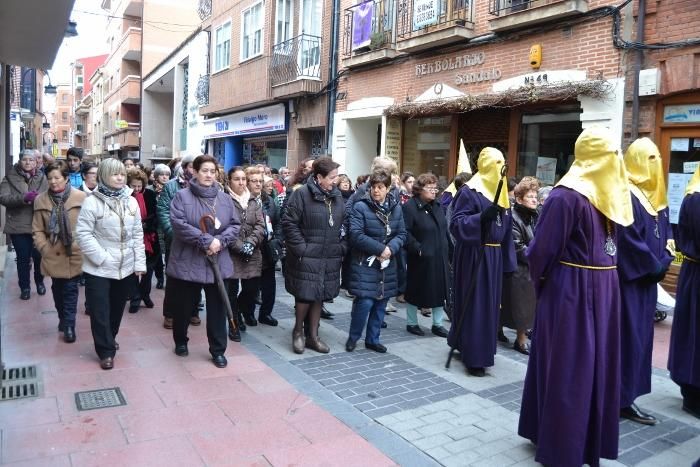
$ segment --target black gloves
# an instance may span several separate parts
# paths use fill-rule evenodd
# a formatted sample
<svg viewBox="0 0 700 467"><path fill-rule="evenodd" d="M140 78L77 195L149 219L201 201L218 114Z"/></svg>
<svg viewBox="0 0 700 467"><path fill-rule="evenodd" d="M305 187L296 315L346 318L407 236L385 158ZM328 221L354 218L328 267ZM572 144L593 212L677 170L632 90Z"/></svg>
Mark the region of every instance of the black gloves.
<svg viewBox="0 0 700 467"><path fill-rule="evenodd" d="M240 252L241 255L243 260L247 262L250 260L253 254L254 249L254 245L252 243L245 241L241 247Z"/></svg>
<svg viewBox="0 0 700 467"><path fill-rule="evenodd" d="M485 222L490 222L496 219L498 214L499 214L500 210L496 205L491 204L482 212L480 216L482 222L487 221Z"/></svg>

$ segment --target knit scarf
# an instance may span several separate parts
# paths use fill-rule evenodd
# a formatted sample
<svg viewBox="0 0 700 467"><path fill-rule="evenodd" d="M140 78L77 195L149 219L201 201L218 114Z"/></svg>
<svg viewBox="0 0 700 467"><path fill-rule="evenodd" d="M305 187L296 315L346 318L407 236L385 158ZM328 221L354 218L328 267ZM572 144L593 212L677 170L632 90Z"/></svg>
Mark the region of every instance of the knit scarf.
<svg viewBox="0 0 700 467"><path fill-rule="evenodd" d="M64 205L66 200L70 197L71 186L68 182L62 192L54 192L50 190L48 193L53 205L49 221L49 240L53 246L59 239L64 246L67 256L72 256L72 245L73 239L68 217Z"/></svg>
<svg viewBox="0 0 700 467"><path fill-rule="evenodd" d="M36 175L36 169L32 169L31 171L27 171L23 170L19 164L17 166L17 173L24 177L27 182Z"/></svg>
<svg viewBox="0 0 700 467"><path fill-rule="evenodd" d="M112 198L122 198L126 196L126 188L125 186L117 190L111 188L104 184L100 182L98 185L98 191L107 197Z"/></svg>
<svg viewBox="0 0 700 467"><path fill-rule="evenodd" d="M133 191L132 195L136 200L140 210L142 223L149 215L147 211L145 200L143 192L139 192ZM147 255L153 255L154 252L153 245L157 237L155 232L145 232L144 230L143 235L144 241L145 251Z"/></svg>
<svg viewBox="0 0 700 467"><path fill-rule="evenodd" d="M250 193L248 189L246 188L244 192L241 195L237 195L232 189L231 191L231 195L233 198L235 200L240 204L243 209L247 209L248 203L250 199Z"/></svg>

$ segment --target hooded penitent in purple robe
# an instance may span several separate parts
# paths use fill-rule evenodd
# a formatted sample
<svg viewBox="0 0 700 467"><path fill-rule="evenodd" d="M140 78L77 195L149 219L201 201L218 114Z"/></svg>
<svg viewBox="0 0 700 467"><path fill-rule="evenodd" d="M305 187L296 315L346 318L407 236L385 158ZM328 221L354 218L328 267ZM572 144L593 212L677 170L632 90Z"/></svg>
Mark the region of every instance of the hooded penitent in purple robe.
<svg viewBox="0 0 700 467"><path fill-rule="evenodd" d="M661 210L655 218L645 210L639 200L632 194L634 223L619 230L618 241L618 269L622 302L621 315L621 385L620 408L629 407L637 397L651 392L651 367L654 327L654 317L657 299L657 284L653 277L669 267L673 257L666 249L670 228L668 209Z"/></svg>
<svg viewBox="0 0 700 467"><path fill-rule="evenodd" d="M671 379L685 390L684 386L692 386L692 395L684 393L686 404L694 404L692 408L700 413L700 343L700 191L685 195L680 211L676 242L676 248L685 255L677 285L676 304L673 317L672 331L669 352L668 368L671 374Z"/></svg>
<svg viewBox="0 0 700 467"><path fill-rule="evenodd" d="M518 433L537 445L535 460L547 466L598 466L600 457L613 459L617 457L619 428L620 362L620 294L616 267L617 257L606 252L606 243L616 242L616 227L581 194L567 187L556 187L548 198L538 222L537 232L527 251L530 271L538 299L529 360L523 395Z"/></svg>
<svg viewBox="0 0 700 467"><path fill-rule="evenodd" d="M492 221L482 243L481 234L481 214L493 201L464 185L458 192L453 202L450 230L455 239L455 246L453 263L454 271L455 309L448 340L450 346L459 350L461 359L466 367L481 368L493 366L496 349L496 338L498 327L503 272L514 272L516 265L515 251L512 239L512 217L510 209L502 209L498 219ZM470 282L477 281L470 303L464 303ZM476 264L479 250L483 250L483 257L477 271ZM461 321L461 332L456 336L456 324Z"/></svg>

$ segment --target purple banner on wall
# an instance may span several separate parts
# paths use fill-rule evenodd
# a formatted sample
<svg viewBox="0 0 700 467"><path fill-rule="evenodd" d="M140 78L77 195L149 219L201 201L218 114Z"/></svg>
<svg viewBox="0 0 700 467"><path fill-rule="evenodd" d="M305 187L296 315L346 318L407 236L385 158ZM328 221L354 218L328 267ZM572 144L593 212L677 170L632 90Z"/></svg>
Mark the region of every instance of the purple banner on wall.
<svg viewBox="0 0 700 467"><path fill-rule="evenodd" d="M372 25L373 1L371 0L355 6L353 13L353 29L352 50L367 46L371 43Z"/></svg>

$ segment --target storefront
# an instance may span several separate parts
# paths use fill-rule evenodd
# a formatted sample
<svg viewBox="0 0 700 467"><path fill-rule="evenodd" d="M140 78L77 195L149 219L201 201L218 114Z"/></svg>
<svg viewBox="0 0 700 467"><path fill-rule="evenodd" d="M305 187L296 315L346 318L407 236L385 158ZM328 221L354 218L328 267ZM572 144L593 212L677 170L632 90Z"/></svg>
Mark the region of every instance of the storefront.
<svg viewBox="0 0 700 467"><path fill-rule="evenodd" d="M278 104L210 119L204 122L204 137L207 142L207 151L216 157L227 170L237 165L264 164L276 168L286 165L288 120L284 104Z"/></svg>

